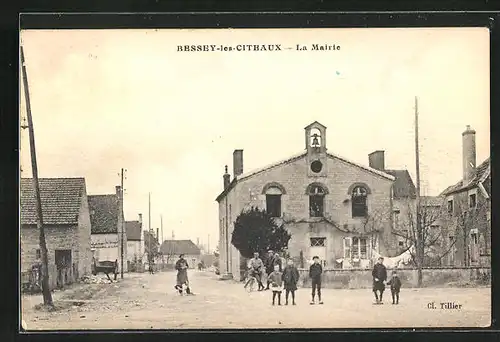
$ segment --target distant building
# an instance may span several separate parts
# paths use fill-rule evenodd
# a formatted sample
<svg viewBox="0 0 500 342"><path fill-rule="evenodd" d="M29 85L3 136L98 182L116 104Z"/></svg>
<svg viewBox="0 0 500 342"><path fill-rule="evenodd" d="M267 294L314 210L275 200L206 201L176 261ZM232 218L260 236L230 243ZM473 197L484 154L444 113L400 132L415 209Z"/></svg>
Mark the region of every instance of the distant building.
<svg viewBox="0 0 500 342"><path fill-rule="evenodd" d="M197 268L198 263L201 261L201 253L200 249L193 241L189 240L165 240L162 244L160 248L161 253L163 254L165 263L172 265L178 260L180 254L184 254L184 257L187 261L190 268Z"/></svg>
<svg viewBox="0 0 500 342"><path fill-rule="evenodd" d="M229 275L240 279L240 254L231 244L231 235L234 228L233 223L238 215L244 210L253 206L266 210L283 223L292 236L288 246L288 251L291 257L298 259L301 255L309 262L314 255L318 255L325 266L336 268L369 267L376 252L390 257L398 252L397 236L393 234L395 214L394 209L400 204L400 212L404 211L403 204L415 199L415 187L407 170L385 170L384 151L375 151L368 156L370 166L363 165L327 151L326 138L326 127L316 121L305 127L305 151L257 170L243 173L243 150L235 150L233 154L233 167L234 177L232 181L226 169L223 179L223 190L216 199L219 204L220 250L220 269L223 276Z"/></svg>
<svg viewBox="0 0 500 342"><path fill-rule="evenodd" d="M462 134L463 156L463 175L461 180L445 189L442 194L445 198L447 216L443 219L447 222L448 242L450 250L448 261L449 265L462 266L470 266L475 265L490 266L491 260L491 176L490 157L476 167L476 149L475 136L476 132L469 125Z"/></svg>
<svg viewBox="0 0 500 342"><path fill-rule="evenodd" d="M57 270L57 280L60 286L66 284L82 276L91 273L91 248L90 244L91 226L85 180L84 178L41 178L39 180L45 236L48 252L49 270ZM20 184L21 259L21 271L28 271L34 263L41 262L41 252L39 242L39 231L36 224L37 220L36 205L32 178L22 178ZM51 273L52 280L56 273Z"/></svg>
<svg viewBox="0 0 500 342"><path fill-rule="evenodd" d="M144 254L144 242L142 234L142 214L139 214L139 220L133 221L127 221L125 222L127 237L127 258L129 262L141 262Z"/></svg>
<svg viewBox="0 0 500 342"><path fill-rule="evenodd" d="M91 245L94 259L98 261L113 261L118 260L118 269L121 273L121 253L123 245L124 272L127 272L127 240L126 231L124 231L123 217L123 209L121 201L121 190L120 186L116 186L116 193L104 195L92 195L88 196L90 212L91 228ZM123 233L123 243L122 242L122 231Z"/></svg>
<svg viewBox="0 0 500 342"><path fill-rule="evenodd" d="M153 230L149 230L151 231L143 231L144 245L144 252L143 263L146 263L150 260L148 259L150 254L154 256L154 261L159 263L160 259L158 257L158 253L160 250L160 245L158 241L158 239Z"/></svg>

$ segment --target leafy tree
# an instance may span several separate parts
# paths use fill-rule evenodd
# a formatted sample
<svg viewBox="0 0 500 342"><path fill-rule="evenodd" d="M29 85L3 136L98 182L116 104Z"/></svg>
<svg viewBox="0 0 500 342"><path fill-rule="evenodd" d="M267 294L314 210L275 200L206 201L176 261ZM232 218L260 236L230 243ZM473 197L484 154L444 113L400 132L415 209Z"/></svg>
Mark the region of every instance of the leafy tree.
<svg viewBox="0 0 500 342"><path fill-rule="evenodd" d="M231 243L241 254L244 258L252 258L254 251L262 255L269 250L280 252L284 250L288 245L291 236L281 223L277 222L273 217L264 210L254 207L242 212L236 219L232 236Z"/></svg>

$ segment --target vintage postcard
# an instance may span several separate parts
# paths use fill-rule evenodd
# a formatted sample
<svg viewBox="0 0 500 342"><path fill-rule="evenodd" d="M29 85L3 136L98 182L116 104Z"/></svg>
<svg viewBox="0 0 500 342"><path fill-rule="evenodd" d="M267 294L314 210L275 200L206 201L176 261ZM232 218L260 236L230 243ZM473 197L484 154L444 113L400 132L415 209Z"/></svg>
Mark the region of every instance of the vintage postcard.
<svg viewBox="0 0 500 342"><path fill-rule="evenodd" d="M489 48L489 31L485 28L344 29L167 29L121 30L21 30L20 109L20 261L20 325L26 330L136 329L371 328L489 327L491 323L491 212Z"/></svg>

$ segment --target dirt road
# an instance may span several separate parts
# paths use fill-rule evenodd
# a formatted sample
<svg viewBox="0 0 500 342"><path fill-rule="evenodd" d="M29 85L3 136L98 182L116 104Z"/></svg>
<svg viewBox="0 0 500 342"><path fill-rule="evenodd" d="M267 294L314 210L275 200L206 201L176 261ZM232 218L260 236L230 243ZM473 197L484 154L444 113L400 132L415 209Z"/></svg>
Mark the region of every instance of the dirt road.
<svg viewBox="0 0 500 342"><path fill-rule="evenodd" d="M213 274L207 272L191 271L190 278L195 296L180 296L174 291L175 273L169 272L154 274L127 274L124 280L114 284L88 284L67 293L61 292L55 295L56 300L78 297L79 292L88 291L90 299L80 301L81 306L69 305L68 309L56 312L41 312L33 309L34 305L41 302L41 296L22 297L23 317L29 330L106 329L138 329L263 328L314 328L453 327L467 327L490 326L491 288L444 288L402 289L400 305L390 305L390 293L386 294L384 305L373 305L372 293L368 290L345 290L323 289L324 305L309 305L310 289L298 289L296 306L272 306L270 291L246 293L241 284L231 281L221 281ZM460 308L441 308L440 303L456 303ZM428 308L434 302L434 308Z"/></svg>

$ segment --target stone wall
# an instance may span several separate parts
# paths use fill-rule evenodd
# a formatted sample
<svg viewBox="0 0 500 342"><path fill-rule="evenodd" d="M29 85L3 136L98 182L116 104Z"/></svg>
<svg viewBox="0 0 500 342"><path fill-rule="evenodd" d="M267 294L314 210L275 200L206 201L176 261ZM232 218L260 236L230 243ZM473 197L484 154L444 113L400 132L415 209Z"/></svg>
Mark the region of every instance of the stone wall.
<svg viewBox="0 0 500 342"><path fill-rule="evenodd" d="M423 268L423 287L433 287L458 286L471 283L487 285L491 284L491 269L478 267L450 268L442 267L444 268ZM367 289L372 287L372 278L370 269L348 269L340 270L324 269L322 280L322 286L326 288L349 289ZM401 279L403 288L413 288L418 286L418 273L416 269L406 269L402 268L398 270L398 275ZM308 269L299 269L300 276L299 287L311 287L308 273ZM388 276L391 276L391 270L388 270Z"/></svg>

